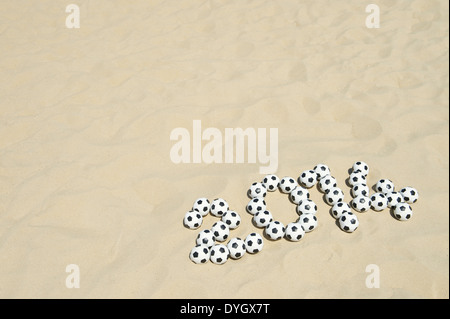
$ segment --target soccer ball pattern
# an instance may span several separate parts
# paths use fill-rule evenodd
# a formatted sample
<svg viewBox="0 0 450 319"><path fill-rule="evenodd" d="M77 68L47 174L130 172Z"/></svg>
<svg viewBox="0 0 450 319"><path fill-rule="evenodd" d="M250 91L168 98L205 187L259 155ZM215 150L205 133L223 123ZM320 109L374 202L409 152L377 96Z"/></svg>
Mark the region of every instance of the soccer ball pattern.
<svg viewBox="0 0 450 319"><path fill-rule="evenodd" d="M222 221L217 221L212 225L211 230L214 236L216 241L222 242L226 240L228 238L230 230L227 224Z"/></svg>
<svg viewBox="0 0 450 319"><path fill-rule="evenodd" d="M230 255L229 252L228 247L223 244L215 244L210 250L210 260L215 264L224 264L228 259Z"/></svg>
<svg viewBox="0 0 450 319"><path fill-rule="evenodd" d="M244 241L240 238L236 237L237 238L232 238L227 244L227 249L228 247L229 254L232 259L240 259L246 252L246 246Z"/></svg>
<svg viewBox="0 0 450 319"><path fill-rule="evenodd" d="M298 187L294 188L289 195L290 200L295 204L297 204L298 205L301 201L310 199L310 195L308 190L300 186L296 186Z"/></svg>
<svg viewBox="0 0 450 319"><path fill-rule="evenodd" d="M241 222L241 218L239 214L237 212L230 210L228 210L222 215L221 220L226 224L227 224L230 229L235 229L239 226Z"/></svg>
<svg viewBox="0 0 450 319"><path fill-rule="evenodd" d="M395 206L393 214L395 218L401 221L405 221L410 219L412 217L413 213L411 206L407 203L399 203Z"/></svg>
<svg viewBox="0 0 450 319"><path fill-rule="evenodd" d="M272 221L266 226L265 230L265 234L272 240L278 240L284 237L285 232L285 228L283 224L281 222L277 221Z"/></svg>
<svg viewBox="0 0 450 319"><path fill-rule="evenodd" d="M280 181L279 188L281 192L286 193L290 193L297 185L296 181L291 177L283 177Z"/></svg>
<svg viewBox="0 0 450 319"><path fill-rule="evenodd" d="M245 241L246 249L248 253L253 254L260 252L262 250L264 243L263 238L257 233L251 233L246 237Z"/></svg>
<svg viewBox="0 0 450 319"><path fill-rule="evenodd" d="M384 194L389 193L394 191L394 184L391 180L387 179L380 179L376 184L375 189L376 187L377 192L382 193Z"/></svg>
<svg viewBox="0 0 450 319"><path fill-rule="evenodd" d="M357 216L351 212L344 212L339 218L339 225L342 230L346 232L353 232L358 228L359 224L359 222Z"/></svg>
<svg viewBox="0 0 450 319"><path fill-rule="evenodd" d="M185 226L186 227L190 229L196 229L200 227L202 223L203 219L202 215L196 210L194 211L189 211L186 213L183 221Z"/></svg>
<svg viewBox="0 0 450 319"><path fill-rule="evenodd" d="M253 221L255 226L260 228L265 227L272 221L273 221L273 217L271 213L269 211L265 210L266 211L261 211L256 213L253 217Z"/></svg>
<svg viewBox="0 0 450 319"><path fill-rule="evenodd" d="M381 211L387 208L388 202L388 200L384 193L374 193L370 198L371 202L371 206L373 210L377 211Z"/></svg>
<svg viewBox="0 0 450 319"><path fill-rule="evenodd" d="M370 209L371 205L371 201L370 198L362 195L359 195L352 200L352 208L359 212L366 212Z"/></svg>
<svg viewBox="0 0 450 319"><path fill-rule="evenodd" d="M246 208L247 212L248 212L253 215L260 211L262 211L266 210L266 202L261 198L254 198L248 203Z"/></svg>
<svg viewBox="0 0 450 319"><path fill-rule="evenodd" d="M317 206L315 202L309 199L308 199L301 202L300 203L297 207L297 214L301 215L302 214L316 214L317 210Z"/></svg>
<svg viewBox="0 0 450 319"><path fill-rule="evenodd" d="M354 163L348 181L351 186L350 193L353 199L350 203L344 202L344 192L337 185L337 181L331 174L329 167L324 164L318 164L311 170L306 170L302 172L297 181L291 177L287 176L280 179L274 174L266 175L261 182L255 182L249 188L247 194L251 198L246 207L247 212L252 216L253 225L263 229L264 235L273 242L284 238L292 242L300 241L309 232L313 231L318 225L318 220L316 215L318 207L310 197L309 189L317 184L320 192L324 193L323 198L326 203L332 206L329 213L336 219L336 223L343 232L352 233L359 227L359 221L357 215L353 213L352 209L361 213L366 212L371 208L375 211L381 211L389 207L394 218L403 221L409 220L414 213L410 205L419 199L419 192L413 187L404 187L399 191L395 191L393 182L386 178L380 179L372 188L377 192L370 195L370 190L367 184L367 178L369 171L369 167L365 162L359 161ZM236 260L242 258L246 253L255 254L262 250L264 243L263 237L257 233L251 233L243 240L238 237L233 238L226 243L218 243L227 241L231 230L238 228L241 222L241 216L235 211L230 209L228 203L222 198L216 198L211 203L207 197L199 197L194 202L191 210L185 213L183 223L186 228L195 229L200 227L208 213L221 219L212 224L211 229L206 229L198 233L195 241L196 245L190 250L189 257L194 264L204 264L209 260L215 264L223 264L230 258ZM268 209L264 199L268 191L273 192L277 189L281 192L287 194L291 202L297 205L296 210L299 216L296 222L289 223L286 227L279 221L274 221L272 214Z"/></svg>
<svg viewBox="0 0 450 319"><path fill-rule="evenodd" d="M321 179L320 180L318 184L319 189L322 193L326 193L326 191L334 187L337 187L337 183L336 179L332 176L331 175L327 175Z"/></svg>
<svg viewBox="0 0 450 319"><path fill-rule="evenodd" d="M252 198L263 198L265 197L267 193L267 189L266 188L263 184L259 182L254 182L250 187L248 191L248 195Z"/></svg>
<svg viewBox="0 0 450 319"><path fill-rule="evenodd" d="M304 236L305 235L305 231L302 225L296 222L292 222L287 225L285 229L285 236L288 240L293 241L297 241L301 240Z"/></svg>
<svg viewBox="0 0 450 319"><path fill-rule="evenodd" d="M280 182L280 178L273 174L270 174L265 176L262 182L262 184L266 187L267 191L273 192L274 191L278 189Z"/></svg>
<svg viewBox="0 0 450 319"><path fill-rule="evenodd" d="M229 209L229 205L228 204L225 200L221 198L217 198L212 201L210 211L213 216L220 217Z"/></svg>
<svg viewBox="0 0 450 319"><path fill-rule="evenodd" d="M203 264L207 262L209 260L210 256L210 248L205 245L195 245L197 246L193 247L190 253L189 257L191 261L197 264Z"/></svg>
<svg viewBox="0 0 450 319"><path fill-rule="evenodd" d="M303 172L302 172L299 177L299 183L306 188L310 188L314 186L317 182L318 174L314 171L316 170L307 170Z"/></svg>
<svg viewBox="0 0 450 319"><path fill-rule="evenodd" d="M414 203L418 200L419 196L418 192L415 188L411 187L405 187L400 190L400 194L402 195L405 202L410 204Z"/></svg>
<svg viewBox="0 0 450 319"><path fill-rule="evenodd" d="M210 203L208 199L203 197L204 198L199 198L195 201L193 205L192 210L196 210L199 211L202 216L206 216L209 212L210 208Z"/></svg>

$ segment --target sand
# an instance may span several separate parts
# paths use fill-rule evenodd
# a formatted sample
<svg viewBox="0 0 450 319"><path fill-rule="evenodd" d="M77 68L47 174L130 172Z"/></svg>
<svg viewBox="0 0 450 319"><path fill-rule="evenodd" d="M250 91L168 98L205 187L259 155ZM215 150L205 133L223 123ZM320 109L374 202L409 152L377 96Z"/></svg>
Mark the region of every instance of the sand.
<svg viewBox="0 0 450 319"><path fill-rule="evenodd" d="M59 1L0 1L0 298L449 298L449 159L448 2L444 0L377 0L380 10L380 29L366 28L366 4L359 1L256 1L129 1L84 0L72 1L80 7L80 29L66 29L66 3ZM413 206L414 217L406 222L397 221L387 211L359 214L360 228L352 235L339 230L318 190L311 188L311 198L318 204L318 227L299 242L267 241L262 252L220 265L196 265L187 258L198 232L211 226L218 218L207 215L200 230L187 230L181 221L197 197L224 198L242 216L242 225L230 234L236 238L257 231L245 209L249 184L261 180L260 163L174 163L168 155L175 142L169 139L172 129L184 128L192 132L193 120L201 120L203 128L278 128L278 176L294 176L321 163L327 164L345 193L346 201L352 200L345 180L352 163L360 159L370 164L369 186L381 178L390 178L398 188L409 185L418 188L421 198ZM295 207L279 192L269 194L266 201L275 218L286 224L296 219ZM379 268L379 288L368 288L366 266L374 264ZM65 279L77 273L65 271L68 264L78 265L80 288L67 288Z"/></svg>

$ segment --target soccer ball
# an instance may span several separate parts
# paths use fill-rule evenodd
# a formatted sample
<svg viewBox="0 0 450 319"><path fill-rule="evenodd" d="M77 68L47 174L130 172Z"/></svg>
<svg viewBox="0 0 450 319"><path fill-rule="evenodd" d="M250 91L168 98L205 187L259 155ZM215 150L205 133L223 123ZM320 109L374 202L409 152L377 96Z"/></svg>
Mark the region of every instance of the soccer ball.
<svg viewBox="0 0 450 319"><path fill-rule="evenodd" d="M357 216L351 212L344 212L339 218L339 225L342 230L346 232L353 232L358 228L359 224L359 222Z"/></svg>
<svg viewBox="0 0 450 319"><path fill-rule="evenodd" d="M405 187L400 190L400 193L403 197L404 201L410 204L414 203L418 200L419 196L418 192L415 188L411 187Z"/></svg>
<svg viewBox="0 0 450 319"><path fill-rule="evenodd" d="M354 184L352 188L350 192L351 192L351 196L354 198L360 195L367 196L369 196L370 191L369 187L365 184Z"/></svg>
<svg viewBox="0 0 450 319"><path fill-rule="evenodd" d="M208 229L201 231L198 235L196 239L196 244L199 245L204 245L208 247L208 248L212 247L215 243L215 239L214 235L212 231Z"/></svg>
<svg viewBox="0 0 450 319"><path fill-rule="evenodd" d="M281 239L284 236L285 232L285 228L283 224L281 222L277 221L272 221L266 226L265 230L265 234L272 240L277 240Z"/></svg>
<svg viewBox="0 0 450 319"><path fill-rule="evenodd" d="M266 208L266 204L263 198L254 198L248 203L246 208L249 213L253 215L258 212L260 211L264 211Z"/></svg>
<svg viewBox="0 0 450 319"><path fill-rule="evenodd" d="M237 237L233 238L228 242L227 247L229 251L230 257L234 259L240 259L246 252L246 248L244 240L241 239Z"/></svg>
<svg viewBox="0 0 450 319"><path fill-rule="evenodd" d="M298 205L301 201L306 200L310 198L310 195L308 190L300 186L298 186L292 190L289 196L290 200L294 203Z"/></svg>
<svg viewBox="0 0 450 319"><path fill-rule="evenodd" d="M230 229L235 229L240 225L241 219L240 215L236 212L231 210L227 210L222 216L221 219L224 223L228 225Z"/></svg>
<svg viewBox="0 0 450 319"><path fill-rule="evenodd" d="M355 171L350 174L348 181L351 186L353 186L357 184L367 184L365 175L359 171Z"/></svg>
<svg viewBox="0 0 450 319"><path fill-rule="evenodd" d="M348 203L342 201L333 205L331 212L332 216L337 219L341 217L343 213L350 212L351 212L351 209Z"/></svg>
<svg viewBox="0 0 450 319"><path fill-rule="evenodd" d="M411 206L407 203L399 203L395 206L393 214L396 219L403 221L409 220L412 217L413 213Z"/></svg>
<svg viewBox="0 0 450 319"><path fill-rule="evenodd" d="M316 228L318 224L318 222L317 218L315 214L306 214L302 215L298 218L297 223L298 223L302 226L305 231L306 232L310 232Z"/></svg>
<svg viewBox="0 0 450 319"><path fill-rule="evenodd" d="M314 167L314 170L317 175L317 179L319 180L326 176L331 174L330 170L328 166L324 164L319 164Z"/></svg>
<svg viewBox="0 0 450 319"><path fill-rule="evenodd" d="M206 216L208 213L210 209L210 203L208 199L206 198L198 198L194 203L192 209L193 210L198 210L202 216Z"/></svg>
<svg viewBox="0 0 450 319"><path fill-rule="evenodd" d="M228 259L230 254L228 248L223 244L215 244L210 250L210 260L215 264L224 264Z"/></svg>
<svg viewBox="0 0 450 319"><path fill-rule="evenodd" d="M287 224L285 231L285 236L288 240L293 241L297 241L301 240L304 236L305 234L305 230L304 230L302 225L298 223L294 222Z"/></svg>
<svg viewBox="0 0 450 319"><path fill-rule="evenodd" d="M253 198L257 198L257 197L261 198L265 197L267 193L267 189L266 188L263 184L259 182L256 182L252 184L249 189L248 192L249 197Z"/></svg>
<svg viewBox="0 0 450 319"><path fill-rule="evenodd" d="M335 203L343 201L344 197L344 193L343 192L340 188L336 187L330 188L332 189L327 190L324 197L327 204L332 205L336 204Z"/></svg>
<svg viewBox="0 0 450 319"><path fill-rule="evenodd" d="M255 225L255 226L260 228L265 227L273 220L273 216L272 215L268 210L263 210L265 211L260 211L256 213L253 217L253 221Z"/></svg>
<svg viewBox="0 0 450 319"><path fill-rule="evenodd" d="M371 202L370 198L362 195L359 195L352 200L351 204L352 208L359 212L365 212L369 210L371 206Z"/></svg>
<svg viewBox="0 0 450 319"><path fill-rule="evenodd" d="M299 177L298 179L300 184L301 185L307 188L311 188L313 186L317 183L318 175L314 170L307 170L303 172L302 172Z"/></svg>
<svg viewBox="0 0 450 319"><path fill-rule="evenodd" d="M203 219L203 218L200 212L196 210L194 211L188 211L185 215L183 220L184 224L184 226L190 229L196 229L200 227L202 223Z"/></svg>
<svg viewBox="0 0 450 319"><path fill-rule="evenodd" d="M384 194L389 193L394 191L394 185L392 181L388 179L381 179L376 183L375 187L378 192Z"/></svg>
<svg viewBox="0 0 450 319"><path fill-rule="evenodd" d="M368 164L362 161L358 161L354 163L352 167L352 172L359 172L365 176L367 176L369 172L369 168Z"/></svg>
<svg viewBox="0 0 450 319"><path fill-rule="evenodd" d="M318 184L319 190L323 193L324 193L328 190L334 187L337 187L337 181L334 177L330 175L326 175L325 177L321 178Z"/></svg>
<svg viewBox="0 0 450 319"><path fill-rule="evenodd" d="M280 181L279 187L282 193L289 193L298 185L292 177L283 177Z"/></svg>
<svg viewBox="0 0 450 319"><path fill-rule="evenodd" d="M267 191L271 191L272 192L276 190L279 186L280 181L279 177L273 174L268 174L270 175L266 175L263 179L262 184L266 187Z"/></svg>
<svg viewBox="0 0 450 319"><path fill-rule="evenodd" d="M211 230L216 240L217 241L222 242L226 240L228 238L230 229L229 228L227 224L226 224L222 221L217 221L212 225Z"/></svg>
<svg viewBox="0 0 450 319"><path fill-rule="evenodd" d="M387 205L389 208L393 208L394 207L399 203L404 202L404 199L400 192L392 192L386 194L387 201Z"/></svg>
<svg viewBox="0 0 450 319"><path fill-rule="evenodd" d="M221 217L227 210L228 212L229 207L228 203L223 199L221 198L217 198L212 201L210 210L212 215L216 216L217 217Z"/></svg>
<svg viewBox="0 0 450 319"><path fill-rule="evenodd" d="M302 214L316 214L317 210L317 205L312 200L308 199L301 201L297 207L296 212L297 210L297 214L301 215Z"/></svg>
<svg viewBox="0 0 450 319"><path fill-rule="evenodd" d="M259 252L262 250L264 242L262 236L257 233L251 233L246 237L245 242L246 249L248 253L254 254Z"/></svg>
<svg viewBox="0 0 450 319"><path fill-rule="evenodd" d="M205 245L195 245L190 252L189 258L192 261L196 264L206 263L209 260L210 256L210 248Z"/></svg>
<svg viewBox="0 0 450 319"><path fill-rule="evenodd" d="M384 193L374 193L370 198L371 202L371 206L373 210L377 211L381 211L385 209L386 208L388 204L388 200Z"/></svg>

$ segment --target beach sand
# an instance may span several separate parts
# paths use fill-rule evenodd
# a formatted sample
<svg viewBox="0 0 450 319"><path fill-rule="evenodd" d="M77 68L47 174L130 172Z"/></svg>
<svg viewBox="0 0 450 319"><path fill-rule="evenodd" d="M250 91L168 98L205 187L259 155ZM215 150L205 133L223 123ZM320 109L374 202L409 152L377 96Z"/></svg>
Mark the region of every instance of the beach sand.
<svg viewBox="0 0 450 319"><path fill-rule="evenodd" d="M70 29L65 26L67 2L45 0L0 2L0 298L449 298L449 159L448 2L444 0L380 0L380 28L367 28L365 7L371 2L310 0L256 1L129 1L83 0L72 1L80 7L80 28ZM266 240L262 252L220 265L195 265L188 257L199 231L210 227L218 218L208 214L197 231L183 227L182 219L197 197L223 198L243 217L240 227L230 233L232 238L263 231L254 227L245 209L249 185L264 178L258 163L173 163L169 154L175 142L169 139L174 128L192 130L193 120L201 120L203 128L278 128L278 176L297 176L319 163L327 164L350 202L349 188L345 183L350 166L359 159L370 164L368 180L370 187L381 178L390 178L398 188L412 185L421 193L410 221L399 222L387 211L358 214L360 226L352 235L340 230L317 189L310 189L312 199L318 204L318 227L299 242ZM276 219L286 224L297 219L294 207L282 193L268 193L267 206ZM68 289L66 266L72 264L79 266L80 287ZM379 267L379 288L367 288L367 265Z"/></svg>

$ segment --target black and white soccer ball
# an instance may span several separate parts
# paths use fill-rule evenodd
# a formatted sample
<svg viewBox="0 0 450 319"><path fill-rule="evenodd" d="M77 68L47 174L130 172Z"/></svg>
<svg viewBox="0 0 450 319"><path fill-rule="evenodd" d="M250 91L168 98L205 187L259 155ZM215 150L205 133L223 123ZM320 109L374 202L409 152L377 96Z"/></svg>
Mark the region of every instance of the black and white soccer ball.
<svg viewBox="0 0 450 319"><path fill-rule="evenodd" d="M332 205L333 205L344 200L344 195L343 191L339 188L337 187L333 187L325 192L324 198L327 204Z"/></svg>
<svg viewBox="0 0 450 319"><path fill-rule="evenodd" d="M228 225L230 229L235 229L239 226L241 222L241 218L239 214L235 211L231 210L227 210L222 216L221 219L224 223Z"/></svg>
<svg viewBox="0 0 450 319"><path fill-rule="evenodd" d="M399 203L405 202L404 201L404 199L400 192L394 192L396 191L389 193L386 194L387 202L388 202L387 205L389 208L393 208L394 207Z"/></svg>
<svg viewBox="0 0 450 319"><path fill-rule="evenodd" d="M226 240L227 239L229 235L230 229L227 224L222 221L217 221L212 225L211 230L214 236L216 241L222 242Z"/></svg>
<svg viewBox="0 0 450 319"><path fill-rule="evenodd" d="M228 211L229 207L228 202L221 198L217 198L213 200L211 204L210 211L213 216L220 217L227 211Z"/></svg>
<svg viewBox="0 0 450 319"><path fill-rule="evenodd" d="M262 211L266 210L266 203L264 199L262 198L255 198L251 200L250 201L246 207L247 212L248 212L253 215L260 211Z"/></svg>
<svg viewBox="0 0 450 319"><path fill-rule="evenodd" d="M371 201L369 197L361 195L359 195L352 200L351 203L352 208L359 212L366 212L370 209L371 205Z"/></svg>
<svg viewBox="0 0 450 319"><path fill-rule="evenodd" d="M280 179L277 175L273 174L268 174L270 175L267 175L263 178L262 183L266 188L268 192L269 191L272 192L278 189L280 183Z"/></svg>
<svg viewBox="0 0 450 319"><path fill-rule="evenodd" d="M288 240L293 241L297 241L301 240L304 236L305 235L305 231L303 227L300 223L294 222L292 222L287 225L285 229L285 236Z"/></svg>
<svg viewBox="0 0 450 319"><path fill-rule="evenodd" d="M367 176L369 173L370 169L367 163L366 163L362 161L358 161L354 163L352 167L352 172L359 172L365 176Z"/></svg>
<svg viewBox="0 0 450 319"><path fill-rule="evenodd" d="M224 264L228 259L230 255L227 246L223 244L215 244L210 250L210 260L215 264Z"/></svg>
<svg viewBox="0 0 450 319"><path fill-rule="evenodd" d="M254 182L250 187L248 191L248 194L250 198L263 198L265 197L267 193L267 189L266 188L262 183L258 182Z"/></svg>
<svg viewBox="0 0 450 319"><path fill-rule="evenodd" d="M244 256L246 252L246 248L244 240L238 237L234 237L236 238L232 238L227 244L227 247L229 251L230 257L233 259L239 259L243 257L241 256Z"/></svg>
<svg viewBox="0 0 450 319"><path fill-rule="evenodd" d="M326 193L326 191L334 187L337 187L337 182L336 178L330 175L327 175L320 179L318 186L319 190L323 193Z"/></svg>
<svg viewBox="0 0 450 319"><path fill-rule="evenodd" d="M376 184L375 187L377 191L377 192L385 194L388 193L393 192L395 187L393 182L391 180L383 178L384 179L380 179Z"/></svg>
<svg viewBox="0 0 450 319"><path fill-rule="evenodd" d="M360 183L353 185L353 186L350 192L352 197L354 198L360 195L367 196L369 196L370 192L368 185Z"/></svg>
<svg viewBox="0 0 450 319"><path fill-rule="evenodd" d="M257 233L251 233L246 237L245 242L247 252L253 254L260 252L262 250L264 243L263 239L261 235Z"/></svg>
<svg viewBox="0 0 450 319"><path fill-rule="evenodd" d="M370 198L371 202L371 206L373 210L377 211L381 211L387 208L388 204L388 200L385 194L381 193L374 193Z"/></svg>
<svg viewBox="0 0 450 319"><path fill-rule="evenodd" d="M318 179L318 174L313 170L306 170L301 173L298 179L300 185L306 188L310 188L314 186L317 183Z"/></svg>
<svg viewBox="0 0 450 319"><path fill-rule="evenodd" d="M273 221L273 217L269 210L265 210L264 211L260 211L256 213L253 217L253 222L255 226L261 228L266 227L269 223Z"/></svg>
<svg viewBox="0 0 450 319"><path fill-rule="evenodd" d="M205 245L195 245L197 246L193 247L191 251L189 256L190 260L196 264L202 264L207 263L210 257L210 248Z"/></svg>
<svg viewBox="0 0 450 319"><path fill-rule="evenodd" d="M283 177L280 181L279 188L282 193L290 193L297 185L296 181L291 177L287 176L285 177Z"/></svg>
<svg viewBox="0 0 450 319"><path fill-rule="evenodd" d="M200 227L203 221L203 218L199 211L195 210L193 210L186 212L186 213L183 220L184 226L190 229L196 229Z"/></svg>
<svg viewBox="0 0 450 319"><path fill-rule="evenodd" d="M407 186L409 187L405 187L400 190L400 193L403 197L404 201L410 204L415 203L419 198L419 194L417 190L417 189Z"/></svg>
<svg viewBox="0 0 450 319"><path fill-rule="evenodd" d="M266 236L272 240L278 240L284 237L285 231L285 227L281 222L277 221L271 221L265 228L265 232Z"/></svg>
<svg viewBox="0 0 450 319"><path fill-rule="evenodd" d="M344 212L339 218L339 226L343 231L348 232L350 233L355 231L359 226L359 221L356 215L351 212Z"/></svg>
<svg viewBox="0 0 450 319"><path fill-rule="evenodd" d="M301 201L297 206L296 210L298 215L307 214L316 214L318 208L315 202L309 199L308 199Z"/></svg>
<svg viewBox="0 0 450 319"><path fill-rule="evenodd" d="M209 212L210 208L210 202L207 198L201 197L203 198L198 198L194 203L192 209L193 210L198 210L202 216L206 216Z"/></svg>
<svg viewBox="0 0 450 319"><path fill-rule="evenodd" d="M298 218L297 223L298 223L302 226L305 231L306 232L310 232L314 230L317 226L318 224L318 220L315 214L306 214L302 215Z"/></svg>
<svg viewBox="0 0 450 319"><path fill-rule="evenodd" d="M413 213L411 206L407 203L403 202L404 203L398 203L395 207L393 213L393 214L395 218L401 221L406 221L410 219L412 217Z"/></svg>
<svg viewBox="0 0 450 319"><path fill-rule="evenodd" d="M320 178L321 179L327 175L330 175L331 173L331 172L328 166L324 164L317 164L314 168L314 170L317 176L317 178L320 182Z"/></svg>
<svg viewBox="0 0 450 319"><path fill-rule="evenodd" d="M348 181L351 186L353 186L357 184L367 184L366 177L366 175L365 175L359 171L355 171L357 172L352 172L349 177Z"/></svg>
<svg viewBox="0 0 450 319"><path fill-rule="evenodd" d="M341 217L343 213L350 212L351 212L351 208L348 203L342 201L333 205L331 212L332 216L337 219Z"/></svg>
<svg viewBox="0 0 450 319"><path fill-rule="evenodd" d="M210 248L215 244L215 239L214 235L212 231L208 229L204 229L206 230L203 230L197 235L196 242L197 245L204 245Z"/></svg>
<svg viewBox="0 0 450 319"><path fill-rule="evenodd" d="M301 201L306 200L310 198L310 194L309 191L301 186L297 186L290 192L289 197L290 199L293 203L298 205Z"/></svg>

